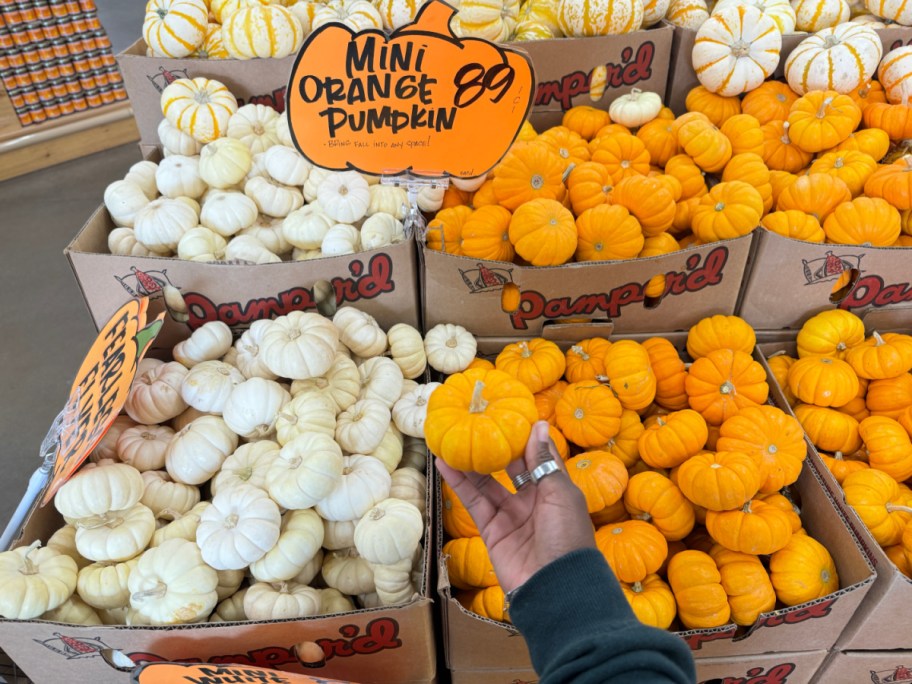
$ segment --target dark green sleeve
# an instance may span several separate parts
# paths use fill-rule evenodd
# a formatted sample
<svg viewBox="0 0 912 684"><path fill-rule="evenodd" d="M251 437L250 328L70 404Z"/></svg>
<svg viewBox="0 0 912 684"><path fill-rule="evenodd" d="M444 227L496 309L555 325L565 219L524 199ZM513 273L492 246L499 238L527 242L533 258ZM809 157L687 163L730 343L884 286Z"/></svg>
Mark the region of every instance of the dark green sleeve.
<svg viewBox="0 0 912 684"><path fill-rule="evenodd" d="M523 635L528 645L534 668L541 678L541 684L627 682L639 684L692 683L696 680L693 659L687 644L672 633L644 625L638 621L629 606L613 573L600 553L594 549L584 549L567 554L538 571L513 596L509 611L512 622Z"/></svg>

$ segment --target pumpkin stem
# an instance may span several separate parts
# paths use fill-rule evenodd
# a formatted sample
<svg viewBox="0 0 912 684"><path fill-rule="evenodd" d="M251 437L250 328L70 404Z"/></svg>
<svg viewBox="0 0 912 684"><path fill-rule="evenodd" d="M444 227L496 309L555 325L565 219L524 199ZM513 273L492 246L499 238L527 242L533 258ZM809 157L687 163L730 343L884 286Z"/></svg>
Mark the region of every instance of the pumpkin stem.
<svg viewBox="0 0 912 684"><path fill-rule="evenodd" d="M789 126L790 124L786 121L783 125L783 134L780 139L782 143L786 145L790 145L791 141L789 135Z"/></svg>
<svg viewBox="0 0 912 684"><path fill-rule="evenodd" d="M136 592L131 595L131 600L142 601L148 598L159 599L163 598L167 592L167 585L160 580L156 580L156 586L147 590Z"/></svg>
<svg viewBox="0 0 912 684"><path fill-rule="evenodd" d="M648 522L653 518L649 513L645 511L637 515L632 516L632 519L640 520Z"/></svg>
<svg viewBox="0 0 912 684"><path fill-rule="evenodd" d="M532 354L526 342L524 341L518 343L518 347L520 352L520 356L523 358L529 358Z"/></svg>
<svg viewBox="0 0 912 684"><path fill-rule="evenodd" d="M123 523L123 518L116 517L112 519L108 517L109 513L107 512L101 515L94 516L78 521L75 524L77 528L88 529L98 529L104 527L116 528Z"/></svg>
<svg viewBox="0 0 912 684"><path fill-rule="evenodd" d="M384 510L378 507L373 507L368 515L370 520L375 521L383 518L385 514Z"/></svg>
<svg viewBox="0 0 912 684"><path fill-rule="evenodd" d="M828 570L824 568L821 572L821 578L822 582L826 583L830 581L830 574Z"/></svg>
<svg viewBox="0 0 912 684"><path fill-rule="evenodd" d="M225 518L224 523L224 527L229 528L235 528L239 520L239 515L233 513Z"/></svg>
<svg viewBox="0 0 912 684"><path fill-rule="evenodd" d="M38 573L38 567L29 559L30 554L41 546L40 540L35 540L28 548L23 558L22 567L19 572L24 575L33 575Z"/></svg>
<svg viewBox="0 0 912 684"><path fill-rule="evenodd" d="M840 451L836 451L832 457L836 460L845 460L844 457L843 453Z"/></svg>
<svg viewBox="0 0 912 684"><path fill-rule="evenodd" d="M587 354L584 348L578 345L574 345L571 347L571 351L576 354L584 361L589 361L591 357Z"/></svg>
<svg viewBox="0 0 912 684"><path fill-rule="evenodd" d="M827 97L823 99L823 100L816 114L816 118L821 119L825 118L826 114L826 109L831 105L833 97Z"/></svg>
<svg viewBox="0 0 912 684"><path fill-rule="evenodd" d="M179 519L182 515L180 512L169 508L165 508L160 511L157 516L160 519L166 519L175 520Z"/></svg>
<svg viewBox="0 0 912 684"><path fill-rule="evenodd" d="M912 507L893 504L888 502L886 505L886 508L889 513L898 512L903 512L912 514Z"/></svg>
<svg viewBox="0 0 912 684"><path fill-rule="evenodd" d="M484 383L480 380L476 380L476 381L469 407L469 413L483 413L486 409L488 405L488 401L483 398L482 394L485 388Z"/></svg>
<svg viewBox="0 0 912 684"><path fill-rule="evenodd" d="M636 593L641 593L644 589L641 581L635 581L631 586L631 590Z"/></svg>
<svg viewBox="0 0 912 684"><path fill-rule="evenodd" d="M658 426L662 427L663 426L667 425L667 421L662 417L664 416L658 415L656 421Z"/></svg>
<svg viewBox="0 0 912 684"><path fill-rule="evenodd" d="M741 510L745 513L749 514L753 513L751 506L752 506L752 500L748 500L743 506Z"/></svg>
<svg viewBox="0 0 912 684"><path fill-rule="evenodd" d="M724 395L735 394L735 386L731 382L727 380L720 387L720 393Z"/></svg>
<svg viewBox="0 0 912 684"><path fill-rule="evenodd" d="M574 163L569 163L562 176L562 182L566 182L570 174L577 164Z"/></svg>
<svg viewBox="0 0 912 684"><path fill-rule="evenodd" d="M881 346L885 344L885 342L880 334L876 331L872 332L872 336L875 340L875 346Z"/></svg>
<svg viewBox="0 0 912 684"><path fill-rule="evenodd" d="M288 585L286 581L283 581L275 585L279 593L290 593L288 589Z"/></svg>

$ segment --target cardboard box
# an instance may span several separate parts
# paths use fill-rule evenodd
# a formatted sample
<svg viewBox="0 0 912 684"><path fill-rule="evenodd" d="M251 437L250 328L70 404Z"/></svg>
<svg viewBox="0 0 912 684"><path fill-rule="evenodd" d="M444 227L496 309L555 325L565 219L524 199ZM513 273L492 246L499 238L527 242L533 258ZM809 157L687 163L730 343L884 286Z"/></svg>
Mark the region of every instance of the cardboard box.
<svg viewBox="0 0 912 684"><path fill-rule="evenodd" d="M744 291L738 314L758 329L798 329L810 317L820 312L837 306L862 316L871 310L912 306L912 276L908 264L908 253L902 248L811 243L784 237L767 230L757 230L757 246L745 282ZM834 292L834 287L842 284L839 278L847 278L848 284Z"/></svg>
<svg viewBox="0 0 912 684"><path fill-rule="evenodd" d="M666 94L666 103L678 116L686 111L685 102L687 92L700 84L692 66L692 52L697 31L675 26L674 31L670 72ZM889 51L912 40L912 28L901 27L878 30L884 47L884 54ZM796 33L783 35L780 62L772 77L784 81L784 68L787 57L801 41L810 34L804 33Z"/></svg>
<svg viewBox="0 0 912 684"><path fill-rule="evenodd" d="M672 47L672 27L661 24L652 29L619 35L585 38L571 38L515 43L512 47L526 51L532 60L537 87L530 121L539 129L560 124L564 112L574 105L585 104L606 110L614 99L635 87L664 94L667 84ZM161 120L160 96L163 89L176 78L204 76L222 81L237 98L240 105L251 103L267 105L281 112L285 110L285 92L296 56L277 59L225 60L173 59L146 56L146 46L141 38L117 56L142 141L157 142L157 128ZM603 95L597 98L591 97L590 82L595 67L605 67L606 81Z"/></svg>
<svg viewBox="0 0 912 684"><path fill-rule="evenodd" d="M685 249L663 256L604 262L573 263L554 267L526 267L507 262L482 260L448 254L421 247L424 324L429 328L439 323L457 323L477 335L498 337L539 336L548 321L566 318L610 319L616 332L627 334L663 330L686 330L706 315L735 313L754 233L739 238ZM650 302L645 299L645 286L652 276L666 274L666 294L659 302ZM516 311L505 312L501 302L505 286L520 290L520 304Z"/></svg>
<svg viewBox="0 0 912 684"><path fill-rule="evenodd" d="M151 295L150 316L163 310L162 288L169 284L180 290L189 308L190 320L187 326L166 317L165 326L155 343L157 348L169 349L187 334L188 325L192 329L212 320L222 320L238 333L255 320L283 315L293 310L311 310L316 308L314 285L322 281L332 283L338 301L354 305L374 316L385 330L399 321L420 327L416 245L414 240L350 255L302 261L256 265L231 263L196 263L175 258L118 256L108 253L107 235L114 226L105 207L100 206L65 251L96 326L103 325L116 310L133 296Z"/></svg>
<svg viewBox="0 0 912 684"><path fill-rule="evenodd" d="M841 682L885 684L912 680L912 650L881 650L879 651L837 651L832 653L818 672L814 681L823 684L830 682Z"/></svg>
<svg viewBox="0 0 912 684"><path fill-rule="evenodd" d="M836 563L840 579L840 590L822 599L762 614L755 625L746 630L731 624L713 628L677 632L678 636L687 642L699 663L705 659L728 659L730 665L746 664L746 657L770 654L769 668L783 663L781 655L797 648L816 653L815 660L804 665L802 669L807 675L794 681L807 681L823 660L824 652L832 647L855 614L875 580L874 569L846 522L845 516L837 507L814 468L804 468L796 486L802 509L802 520L809 533L829 549ZM445 562L441 552L444 541L440 502L438 498L437 514L438 592L441 598L444 650L447 666L453 672L464 673L485 670L507 670L521 679L532 670L527 647L520 633L511 626L484 618L468 611L452 596ZM569 334L559 338L559 344L566 346L576 339L595 334L591 325L567 326ZM506 339L480 339L479 352L483 355L495 353ZM683 348L686 337L684 333L661 334L679 348ZM657 333L639 335L623 335L619 337L641 339ZM486 681L512 681L491 679Z"/></svg>

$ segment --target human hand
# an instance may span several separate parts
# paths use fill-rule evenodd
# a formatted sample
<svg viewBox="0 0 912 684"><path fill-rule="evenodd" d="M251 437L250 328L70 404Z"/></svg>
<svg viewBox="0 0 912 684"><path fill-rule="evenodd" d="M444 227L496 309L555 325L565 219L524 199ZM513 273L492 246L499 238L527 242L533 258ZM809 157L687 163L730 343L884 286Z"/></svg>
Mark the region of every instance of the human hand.
<svg viewBox="0 0 912 684"><path fill-rule="evenodd" d="M583 494L571 481L549 435L547 421L538 421L533 427L523 458L512 462L506 470L513 479L523 471L531 471L543 463L554 460L561 469L521 488L513 495L491 476L459 471L449 467L440 458L436 459L436 466L473 518L488 549L490 558L501 587L506 593L520 586L542 567L570 552L584 548L595 548L594 532Z"/></svg>

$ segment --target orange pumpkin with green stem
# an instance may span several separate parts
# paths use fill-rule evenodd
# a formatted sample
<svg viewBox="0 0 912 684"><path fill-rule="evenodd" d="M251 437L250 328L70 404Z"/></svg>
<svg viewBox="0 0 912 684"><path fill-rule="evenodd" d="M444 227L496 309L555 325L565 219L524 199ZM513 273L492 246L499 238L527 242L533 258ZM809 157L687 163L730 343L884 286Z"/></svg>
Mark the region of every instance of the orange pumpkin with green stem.
<svg viewBox="0 0 912 684"><path fill-rule="evenodd" d="M498 582L484 542L480 536L453 538L442 547L442 555L445 559L450 583L455 587L461 589L481 588L496 585Z"/></svg>
<svg viewBox="0 0 912 684"><path fill-rule="evenodd" d="M565 263L571 259L577 249L577 232L573 214L558 201L549 199L539 198L525 203L516 209L510 220L508 230L509 240L514 246L517 255L534 266L556 266Z"/></svg>
<svg viewBox="0 0 912 684"><path fill-rule="evenodd" d="M640 457L651 467L670 468L676 467L699 452L705 446L708 435L707 424L700 414L690 409L685 409L649 420L638 444Z"/></svg>
<svg viewBox="0 0 912 684"><path fill-rule="evenodd" d="M716 563L720 574L721 584L727 594L731 612L731 620L739 625L747 627L752 626L762 613L770 611L775 607L776 595L768 574L757 556L729 550L717 544L710 549L709 554Z"/></svg>
<svg viewBox="0 0 912 684"><path fill-rule="evenodd" d="M846 477L842 484L846 504L850 506L861 519L878 544L882 546L890 546L901 542L904 529L912 518L912 509L904 503L899 484L890 475L874 468L870 468L853 473Z"/></svg>
<svg viewBox="0 0 912 684"><path fill-rule="evenodd" d="M607 525L598 529L595 534L596 545L620 581L630 583L644 580L648 575L656 572L666 558L668 549L666 538L654 526L639 520L629 520L623 522Z"/></svg>
<svg viewBox="0 0 912 684"><path fill-rule="evenodd" d="M652 523L668 541L681 540L691 532L695 524L694 509L690 502L670 479L656 472L647 471L630 477L624 496L624 503L632 519L645 521Z"/></svg>
<svg viewBox="0 0 912 684"><path fill-rule="evenodd" d="M643 234L638 220L628 212L626 208L616 205L602 204L586 210L576 220L578 240L575 256L576 261L599 261L635 258L642 249L644 242Z"/></svg>
<svg viewBox="0 0 912 684"><path fill-rule="evenodd" d="M676 613L676 605L674 596L670 588L661 578L658 574L650 574L641 581L630 583L620 583L622 591L630 606L639 621L645 624L661 629L668 629L674 620Z"/></svg>
<svg viewBox="0 0 912 684"><path fill-rule="evenodd" d="M868 154L858 151L839 151L822 154L810 165L809 174L825 173L836 177L843 181L849 189L854 198L863 192L865 182L877 168L877 162Z"/></svg>
<svg viewBox="0 0 912 684"><path fill-rule="evenodd" d="M783 511L758 499L747 501L740 509L728 511L708 511L705 525L712 538L727 549L755 555L768 555L784 547L793 534L790 520Z"/></svg>
<svg viewBox="0 0 912 684"><path fill-rule="evenodd" d="M604 357L611 345L608 340L601 338L588 338L571 346L565 353L566 364L565 377L570 382L578 382L586 380L594 380L605 373L605 366Z"/></svg>

